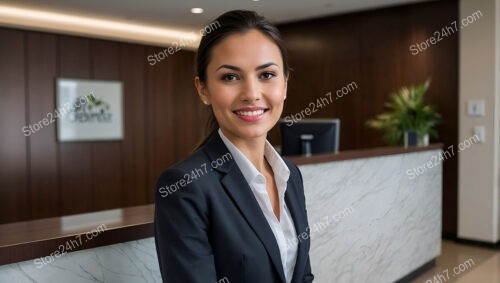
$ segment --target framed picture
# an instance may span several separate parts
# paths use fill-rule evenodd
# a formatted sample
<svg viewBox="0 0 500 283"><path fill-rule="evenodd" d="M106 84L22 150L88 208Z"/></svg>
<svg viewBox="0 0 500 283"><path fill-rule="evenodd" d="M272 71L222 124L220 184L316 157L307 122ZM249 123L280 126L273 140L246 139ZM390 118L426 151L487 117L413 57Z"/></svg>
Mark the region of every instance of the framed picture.
<svg viewBox="0 0 500 283"><path fill-rule="evenodd" d="M58 141L63 142L122 140L124 135L123 130L123 91L122 82L116 81L88 80L65 78L56 78L56 104L57 108L54 115L57 119L57 133Z"/></svg>

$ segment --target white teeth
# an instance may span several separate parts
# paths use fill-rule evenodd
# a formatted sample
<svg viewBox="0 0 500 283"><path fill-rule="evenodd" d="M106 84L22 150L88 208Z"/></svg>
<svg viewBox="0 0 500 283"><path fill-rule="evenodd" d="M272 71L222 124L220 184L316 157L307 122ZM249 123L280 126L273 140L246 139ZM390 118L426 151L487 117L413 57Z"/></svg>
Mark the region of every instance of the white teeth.
<svg viewBox="0 0 500 283"><path fill-rule="evenodd" d="M264 112L264 110L258 110L254 111L237 111L236 114L242 116L258 116L263 114Z"/></svg>

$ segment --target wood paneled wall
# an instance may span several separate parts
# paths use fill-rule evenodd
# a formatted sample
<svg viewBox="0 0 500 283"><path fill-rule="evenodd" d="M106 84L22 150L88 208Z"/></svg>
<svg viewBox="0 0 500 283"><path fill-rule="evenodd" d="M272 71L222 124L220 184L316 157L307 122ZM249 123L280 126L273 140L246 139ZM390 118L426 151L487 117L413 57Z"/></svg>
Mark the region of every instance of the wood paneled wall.
<svg viewBox="0 0 500 283"><path fill-rule="evenodd" d="M364 126L367 120L386 110L383 105L389 99L389 94L403 86L421 83L429 77L432 81L426 100L435 105L444 118L444 122L438 129L440 137L430 142L443 142L446 147L457 144L458 132L458 34L454 34L441 40L424 51L412 56L411 45L425 41L435 33L458 19L458 1L433 1L425 3L390 8L286 24L279 27L288 46L291 66L294 70L289 82L287 99L283 116L292 115L300 112L312 102L330 92L334 98L334 92L354 81L358 88L318 110L306 118L341 118L340 150L366 148L384 145L381 133ZM456 234L457 206L457 163L459 156L444 161L444 201L443 233L451 235ZM279 143L279 133L274 130L271 139L274 143Z"/></svg>
<svg viewBox="0 0 500 283"><path fill-rule="evenodd" d="M162 48L5 28L0 28L0 223L19 221L151 203L153 203L155 182L161 171L190 152L202 134L204 112L193 85L194 65L194 51L180 51L152 66L146 59L148 55L160 52ZM119 80L124 83L124 137L123 141L58 143L56 139L56 124L50 124L26 138L21 130L23 126L36 123L55 110L55 81L56 77L66 77L88 79Z"/></svg>

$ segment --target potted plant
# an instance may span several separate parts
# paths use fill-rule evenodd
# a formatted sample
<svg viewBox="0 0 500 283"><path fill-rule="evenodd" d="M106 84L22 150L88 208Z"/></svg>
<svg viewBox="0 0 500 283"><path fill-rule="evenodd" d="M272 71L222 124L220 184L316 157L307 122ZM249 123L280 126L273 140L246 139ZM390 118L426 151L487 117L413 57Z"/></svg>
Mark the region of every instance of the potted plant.
<svg viewBox="0 0 500 283"><path fill-rule="evenodd" d="M367 125L372 128L384 131L384 139L388 145L400 145L404 142L405 146L424 146L429 144L429 135L433 137L437 137L437 132L434 127L442 121L440 114L435 111L433 106L424 103L424 97L430 85L430 81L428 80L423 83L415 86L403 87L398 91L390 95L390 101L384 105L391 110L378 115L375 119L371 119L367 121Z"/></svg>

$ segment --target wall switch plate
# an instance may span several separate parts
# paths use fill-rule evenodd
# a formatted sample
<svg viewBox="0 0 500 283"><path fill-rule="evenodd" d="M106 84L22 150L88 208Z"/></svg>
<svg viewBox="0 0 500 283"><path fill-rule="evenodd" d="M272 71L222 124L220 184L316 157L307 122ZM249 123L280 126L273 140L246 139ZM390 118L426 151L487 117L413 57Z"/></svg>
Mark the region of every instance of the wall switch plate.
<svg viewBox="0 0 500 283"><path fill-rule="evenodd" d="M485 116L485 101L483 100L468 100L467 105L467 115L470 116Z"/></svg>
<svg viewBox="0 0 500 283"><path fill-rule="evenodd" d="M485 127L483 126L475 126L474 129L474 134L477 138L479 143L484 143L485 141Z"/></svg>

